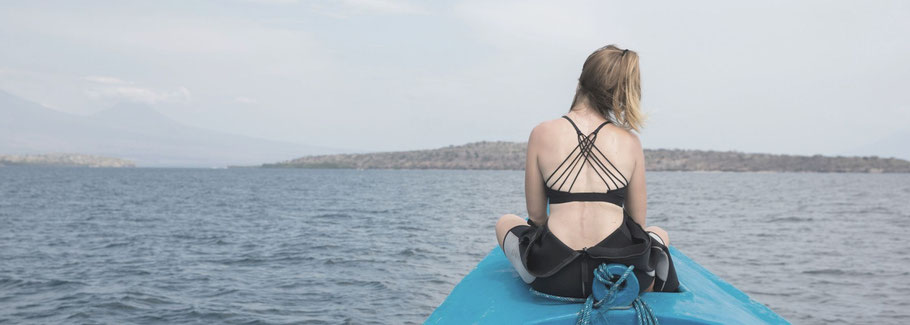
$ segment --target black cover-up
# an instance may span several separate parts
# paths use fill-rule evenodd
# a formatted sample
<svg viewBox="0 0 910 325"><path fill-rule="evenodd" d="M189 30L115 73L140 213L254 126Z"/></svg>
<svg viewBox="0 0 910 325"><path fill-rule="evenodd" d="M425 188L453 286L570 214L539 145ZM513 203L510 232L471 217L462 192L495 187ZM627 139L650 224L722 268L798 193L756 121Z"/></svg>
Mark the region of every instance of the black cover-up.
<svg viewBox="0 0 910 325"><path fill-rule="evenodd" d="M654 291L676 291L679 285L668 248L643 230L641 226L632 220L630 215L623 210L623 221L620 227L596 245L579 250L573 250L550 232L546 225L536 225L529 221L529 225L522 225L511 228L510 232L519 238L518 243L522 265L535 279L529 284L537 291L559 296L583 298L590 294L593 281L593 271L602 263L617 263L634 266L634 272L642 292L654 281ZM610 122L604 122L588 135L583 134L572 120L564 116L576 130L579 144L545 181L549 205L577 201L596 201L607 202L622 207L625 200L628 180L594 144L599 130ZM607 192L570 192L585 165L590 167L605 182ZM572 182L565 186L570 178Z"/></svg>

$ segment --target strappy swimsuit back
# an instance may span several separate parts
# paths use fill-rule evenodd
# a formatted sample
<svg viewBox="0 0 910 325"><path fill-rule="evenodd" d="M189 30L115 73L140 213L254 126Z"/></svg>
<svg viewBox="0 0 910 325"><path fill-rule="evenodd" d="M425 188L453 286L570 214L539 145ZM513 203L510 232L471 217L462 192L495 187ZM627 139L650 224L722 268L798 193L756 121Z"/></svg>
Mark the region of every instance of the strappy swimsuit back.
<svg viewBox="0 0 910 325"><path fill-rule="evenodd" d="M537 225L529 221L529 225L519 225L510 229L503 242L503 250L515 266L524 281L534 289L548 294L566 297L585 298L591 293L595 268L604 263L616 263L635 266L633 272L639 283L639 289L641 293L653 282L655 291L676 291L678 284L668 247L656 242L623 210L623 223L612 233L595 245L579 250L571 249L550 231L547 224ZM603 153L595 144L599 132L608 122L604 122L589 134L585 135L569 117L562 116L571 123L577 134L578 144L546 180L546 192L550 204L582 201L607 202L623 208L629 181ZM594 171L606 186L605 192L572 192L574 185L586 166Z"/></svg>
<svg viewBox="0 0 910 325"><path fill-rule="evenodd" d="M577 134L578 144L546 180L546 193L550 204L556 204L577 201L598 201L611 203L621 207L623 206L626 195L628 180L595 144L599 132L609 121L602 123L590 134L585 135L568 116L561 116L571 123ZM585 168L588 165L606 185L606 192L571 192L579 176Z"/></svg>

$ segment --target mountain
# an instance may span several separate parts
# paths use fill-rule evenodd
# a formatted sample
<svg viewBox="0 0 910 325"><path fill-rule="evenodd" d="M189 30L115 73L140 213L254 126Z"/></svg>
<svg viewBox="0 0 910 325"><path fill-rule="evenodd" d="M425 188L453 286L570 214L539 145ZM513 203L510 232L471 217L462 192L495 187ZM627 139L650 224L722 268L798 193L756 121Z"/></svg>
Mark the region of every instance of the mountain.
<svg viewBox="0 0 910 325"><path fill-rule="evenodd" d="M0 155L0 167L9 166L48 166L71 167L105 167L112 168L135 167L134 163L130 161L117 158L78 154L42 154L40 155Z"/></svg>
<svg viewBox="0 0 910 325"><path fill-rule="evenodd" d="M142 104L121 104L89 116L80 116L52 110L41 105L0 91L0 154L35 154L69 152L101 156L118 157L133 161L139 166L154 167L224 167L230 165L256 165L266 162L287 159L304 154L323 154L340 151L331 149L286 142L266 140L191 127L177 122Z"/></svg>
<svg viewBox="0 0 910 325"><path fill-rule="evenodd" d="M905 130L897 132L861 147L853 148L855 149L849 151L850 154L863 155L874 155L882 157L893 157L903 159L910 159L910 130Z"/></svg>
<svg viewBox="0 0 910 325"><path fill-rule="evenodd" d="M646 169L652 171L722 171L745 172L763 171L782 172L889 172L910 173L910 161L891 158L863 157L847 157L805 156L690 150L645 149ZM307 156L287 161L263 165L263 167L315 168L399 169L500 169L519 170L524 169L527 144L511 142L478 142L459 146L449 146L440 149L393 152Z"/></svg>

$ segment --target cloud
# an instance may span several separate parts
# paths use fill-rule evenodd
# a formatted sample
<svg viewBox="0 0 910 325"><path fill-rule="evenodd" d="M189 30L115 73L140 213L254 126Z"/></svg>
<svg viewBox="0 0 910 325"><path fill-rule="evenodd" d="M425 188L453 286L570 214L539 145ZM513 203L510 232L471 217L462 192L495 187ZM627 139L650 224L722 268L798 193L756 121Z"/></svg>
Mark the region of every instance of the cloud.
<svg viewBox="0 0 910 325"><path fill-rule="evenodd" d="M410 3L401 1L381 0L342 0L341 3L343 3L345 7L368 12L388 14L423 14L427 12L424 8L419 7Z"/></svg>
<svg viewBox="0 0 910 325"><path fill-rule="evenodd" d="M3 27L16 29L24 33L50 36L81 44L91 44L91 48L119 52L123 55L163 55L185 58L189 56L196 56L223 61L228 59L247 60L275 53L310 58L321 53L320 43L307 32L299 29L288 29L261 23L255 20L243 17L215 16L202 19L191 15L150 13L141 15L114 10L97 12L72 12L53 10L18 9L10 12L0 12L0 21L4 21Z"/></svg>
<svg viewBox="0 0 910 325"><path fill-rule="evenodd" d="M542 1L466 1L458 4L455 8L454 14L474 29L476 34L495 46L508 49L519 47L532 47L540 49L540 44L568 46L576 45L591 46L591 40L603 37L604 30L598 26L598 21L605 19L602 15L608 10L601 10L582 3Z"/></svg>
<svg viewBox="0 0 910 325"><path fill-rule="evenodd" d="M257 102L259 101L254 98L239 96L234 99L236 103L237 102L243 104L254 104L259 103Z"/></svg>
<svg viewBox="0 0 910 325"><path fill-rule="evenodd" d="M103 84L109 84L122 85L133 84L131 83L114 77L104 76L85 76L82 80Z"/></svg>
<svg viewBox="0 0 910 325"><path fill-rule="evenodd" d="M332 17L339 18L347 18L352 15L363 14L411 15L414 14L426 14L430 12L424 7L420 6L408 1L394 0L346 0L320 1L280 0L240 0L243 2L267 5L294 5L306 2L310 8L321 14Z"/></svg>
<svg viewBox="0 0 910 325"><path fill-rule="evenodd" d="M191 96L190 92L186 87L182 87L172 90L160 90L144 87L136 86L134 82L124 80L119 78L107 76L87 76L82 78L90 84L85 90L85 95L92 99L101 100L112 100L136 102L151 104L165 102L186 102L190 100Z"/></svg>
<svg viewBox="0 0 910 325"><path fill-rule="evenodd" d="M353 15L373 14L384 15L421 15L430 13L428 9L406 1L392 0L343 0L339 1L324 2L320 1L310 3L312 9L321 14L336 18L347 18Z"/></svg>
<svg viewBox="0 0 910 325"><path fill-rule="evenodd" d="M270 4L294 4L299 3L299 0L243 0L243 2L257 3Z"/></svg>

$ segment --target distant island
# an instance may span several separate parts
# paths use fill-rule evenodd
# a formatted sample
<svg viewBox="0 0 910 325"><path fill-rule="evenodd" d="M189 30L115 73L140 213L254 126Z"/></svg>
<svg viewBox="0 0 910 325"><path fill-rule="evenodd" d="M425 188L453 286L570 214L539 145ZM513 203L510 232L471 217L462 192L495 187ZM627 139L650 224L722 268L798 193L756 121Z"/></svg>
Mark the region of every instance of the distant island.
<svg viewBox="0 0 910 325"><path fill-rule="evenodd" d="M48 166L71 167L135 167L135 163L131 161L123 159L81 154L36 154L34 155L0 155L0 167L9 166Z"/></svg>
<svg viewBox="0 0 910 325"><path fill-rule="evenodd" d="M823 156L819 155L809 156L694 150L664 149L645 149L646 169L652 171L714 171L737 172L847 172L870 173L910 173L910 161L895 158ZM362 169L461 169L484 170L524 170L527 143L509 142L485 142L487 141L427 150L354 154L342 154L307 156L287 161L261 165L265 168L339 168Z"/></svg>

